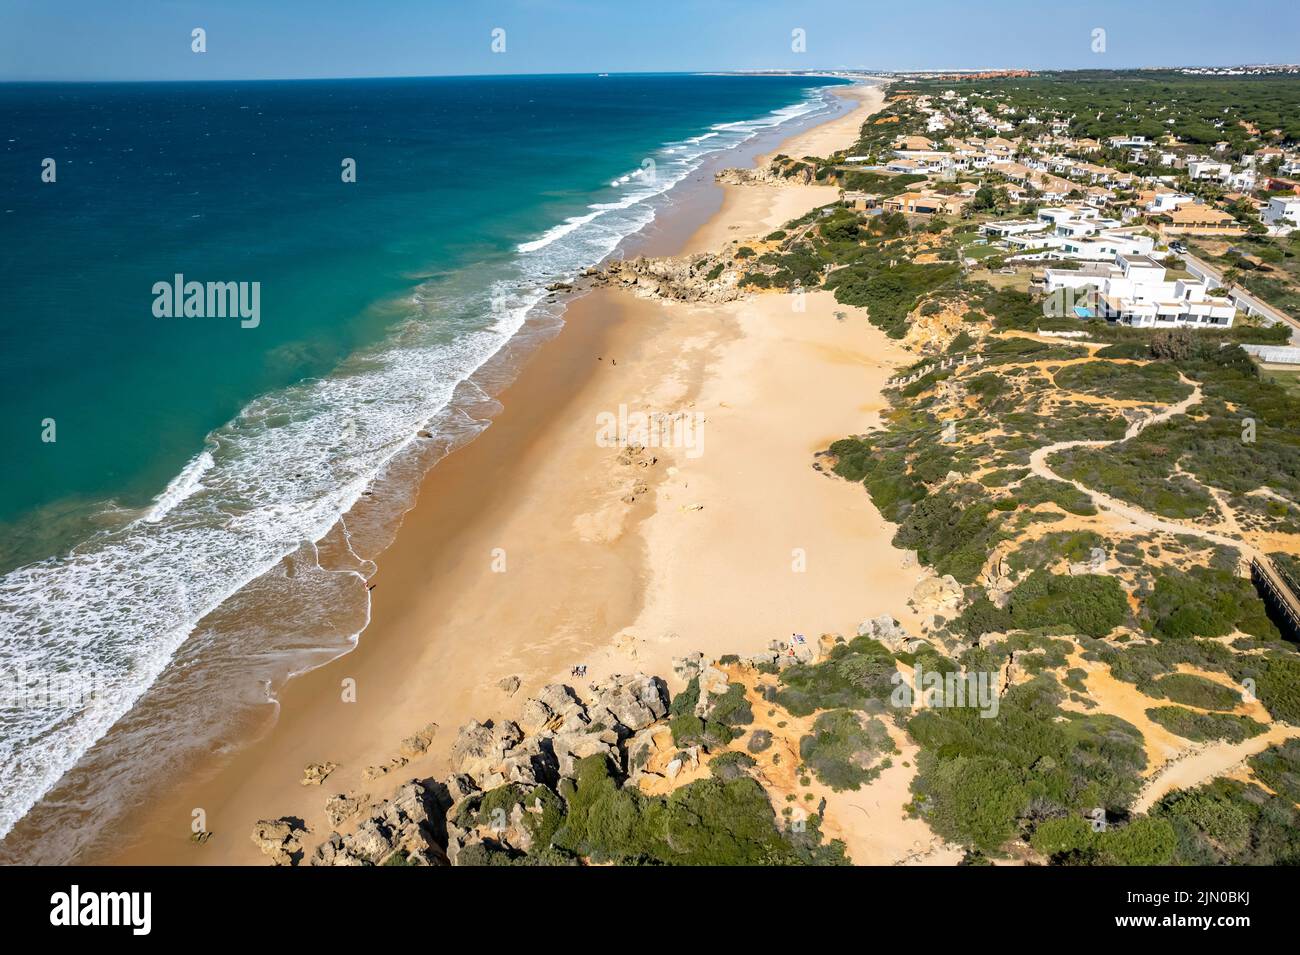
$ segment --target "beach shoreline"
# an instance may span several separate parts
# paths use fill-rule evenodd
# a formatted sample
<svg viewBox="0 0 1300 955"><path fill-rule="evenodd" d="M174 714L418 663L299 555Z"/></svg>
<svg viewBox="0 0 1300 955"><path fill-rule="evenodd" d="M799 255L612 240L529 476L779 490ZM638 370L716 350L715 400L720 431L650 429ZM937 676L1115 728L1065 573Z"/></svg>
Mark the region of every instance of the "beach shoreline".
<svg viewBox="0 0 1300 955"><path fill-rule="evenodd" d="M378 801L411 777L446 777L450 745L462 723L509 713L535 691L585 663L587 681L632 669L668 674L672 657L697 650L715 654L752 650L791 633L849 632L859 619L885 612L915 623L905 602L921 572L888 544L892 533L863 492L814 470L815 454L839 437L866 429L885 404L881 391L892 369L909 360L903 349L826 293L808 294L796 309L792 296L771 294L711 308L645 300L615 289L597 289L570 302L561 332L541 345L497 399L502 408L486 431L430 470L393 543L377 559L370 624L354 650L287 683L262 734L199 778L182 782L133 814L116 850L90 861L117 864L257 864L265 861L248 836L256 819L297 815L309 825L312 845L330 833L323 802L335 793L364 792ZM722 186L722 207L677 250L691 252L754 237L837 197L834 186ZM629 464L597 439L598 416L624 408L697 416L706 439L699 455L682 448L653 449ZM777 151L801 156L847 146L883 96L878 86L853 86L843 91L860 102L850 113L793 135ZM431 723L437 724L429 750L373 780L365 772L398 757L402 741ZM308 763L338 763L322 786L300 782ZM200 847L189 838L197 809L212 837ZM521 681L513 694L496 685L513 676Z"/></svg>

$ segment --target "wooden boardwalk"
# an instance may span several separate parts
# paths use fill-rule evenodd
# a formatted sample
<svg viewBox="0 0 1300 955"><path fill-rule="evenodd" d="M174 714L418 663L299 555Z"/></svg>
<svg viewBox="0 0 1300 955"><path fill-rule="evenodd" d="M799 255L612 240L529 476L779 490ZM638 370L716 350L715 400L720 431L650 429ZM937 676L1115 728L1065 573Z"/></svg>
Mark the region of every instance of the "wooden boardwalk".
<svg viewBox="0 0 1300 955"><path fill-rule="evenodd" d="M1297 594L1297 586L1290 576L1282 571L1266 556L1260 555L1253 558L1251 562L1251 573L1252 579L1265 595L1266 601L1273 610L1286 620L1290 627L1290 638L1300 640L1300 598Z"/></svg>

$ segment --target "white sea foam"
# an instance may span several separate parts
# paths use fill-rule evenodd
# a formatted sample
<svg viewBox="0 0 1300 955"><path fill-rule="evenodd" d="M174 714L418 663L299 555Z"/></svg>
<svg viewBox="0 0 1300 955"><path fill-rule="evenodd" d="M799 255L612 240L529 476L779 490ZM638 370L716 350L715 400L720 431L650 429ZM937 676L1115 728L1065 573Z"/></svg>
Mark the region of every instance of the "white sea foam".
<svg viewBox="0 0 1300 955"><path fill-rule="evenodd" d="M155 500L144 517L145 521L155 523L163 517L175 507L200 489L202 475L214 466L214 461L210 452L205 450L195 458L168 484L166 488Z"/></svg>
<svg viewBox="0 0 1300 955"><path fill-rule="evenodd" d="M0 838L146 693L200 619L307 543L321 539L449 403L456 388L510 341L556 278L570 278L609 255L625 237L648 224L656 214L652 199L671 188L712 152L737 145L756 133L819 108L820 95L753 121L667 145L653 184L629 175L617 193L524 243L509 268L461 275L460 284L420 286L412 297L413 316L384 343L353 356L331 375L259 397L208 438L205 451L192 460L135 522L92 538L65 555L18 568L0 578L0 680L11 681L17 673L83 674L103 690L88 705L73 707L57 700L0 709Z"/></svg>
<svg viewBox="0 0 1300 955"><path fill-rule="evenodd" d="M536 240L520 244L516 249L522 253L529 253L550 245L575 231L583 225L595 219L600 213L599 211L583 215L571 217L560 224L548 230Z"/></svg>
<svg viewBox="0 0 1300 955"><path fill-rule="evenodd" d="M589 212L569 217L537 238L517 245L517 251L526 254L537 252L568 236L611 211L630 209L666 192L687 176L708 156L743 143L761 131L783 124L819 108L824 101L809 98L755 119L716 124L708 132L663 146L657 152L654 177L650 177L644 167L633 170L613 180L609 186L614 189L630 188L629 192L615 201L598 202L588 205ZM644 226L654 214L647 206L649 218L639 215L629 221L621 219L601 232L618 236L609 247L609 252L627 235Z"/></svg>

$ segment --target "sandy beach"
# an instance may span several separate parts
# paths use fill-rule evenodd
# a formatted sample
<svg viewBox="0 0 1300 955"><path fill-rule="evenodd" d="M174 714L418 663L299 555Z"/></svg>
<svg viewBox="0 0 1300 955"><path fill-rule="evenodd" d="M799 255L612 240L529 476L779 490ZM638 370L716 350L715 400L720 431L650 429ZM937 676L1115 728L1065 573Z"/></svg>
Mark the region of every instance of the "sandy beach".
<svg viewBox="0 0 1300 955"><path fill-rule="evenodd" d="M791 634L851 633L861 619L888 612L910 627L918 622L906 603L923 572L889 544L892 532L861 489L819 472L815 455L836 439L869 428L884 405L882 384L909 354L829 294L766 294L715 308L669 304L603 288L573 301L560 334L539 349L499 399L503 409L484 434L434 467L374 578L372 621L352 653L289 682L263 736L140 810L118 853L94 863L259 864L266 862L248 836L256 819L288 815L304 819L313 845L331 831L323 803L334 794L356 791L380 800L411 777L444 777L457 728L470 720L509 716L540 686L562 680L578 689L608 673L671 673L670 659L699 649L708 656L754 650ZM760 236L836 196L834 187L723 186L723 209L689 239L684 252ZM622 411L696 421L696 446L651 448L624 464L619 449L600 439L600 422ZM845 88L860 103L850 114L795 136L778 150L790 154L826 153L854 142L859 124L882 100L878 86ZM887 862L913 848L913 833L894 841L851 835L849 819L830 819L830 827L870 862ZM437 726L429 751L375 780L364 773L397 757L401 740L431 723ZM304 766L327 762L339 764L323 785L302 785ZM189 839L195 809L202 809L212 838L200 847ZM513 675L521 681L513 695L497 684ZM579 663L589 667L580 686L569 675ZM905 799L905 779L889 791Z"/></svg>

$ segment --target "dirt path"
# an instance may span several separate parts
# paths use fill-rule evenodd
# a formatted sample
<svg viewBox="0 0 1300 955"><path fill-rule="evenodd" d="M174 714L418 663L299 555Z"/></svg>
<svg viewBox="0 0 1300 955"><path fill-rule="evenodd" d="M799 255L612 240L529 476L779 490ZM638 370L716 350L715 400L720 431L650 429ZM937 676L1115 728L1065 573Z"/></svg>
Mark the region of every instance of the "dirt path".
<svg viewBox="0 0 1300 955"><path fill-rule="evenodd" d="M1187 398L1154 415L1139 419L1130 424L1122 438L1111 440L1081 440L1060 442L1037 449L1030 455L1030 471L1041 478L1067 483L1088 496L1099 510L1124 520L1144 530L1175 535L1190 535L1212 543L1241 550L1247 559L1258 556L1256 549L1241 538L1229 536L1175 520L1162 518L1060 475L1047 462L1049 457L1059 451L1080 447L1101 448L1131 439L1153 424L1164 422L1198 404L1203 398L1201 385L1179 373L1180 381L1192 387L1193 391Z"/></svg>
<svg viewBox="0 0 1300 955"><path fill-rule="evenodd" d="M1267 732L1238 743L1216 742L1170 761L1151 777L1138 796L1132 808L1133 813L1145 813L1166 794L1174 790L1191 788L1228 773L1241 763L1271 746L1292 738L1300 737L1300 728L1279 723L1272 726Z"/></svg>

